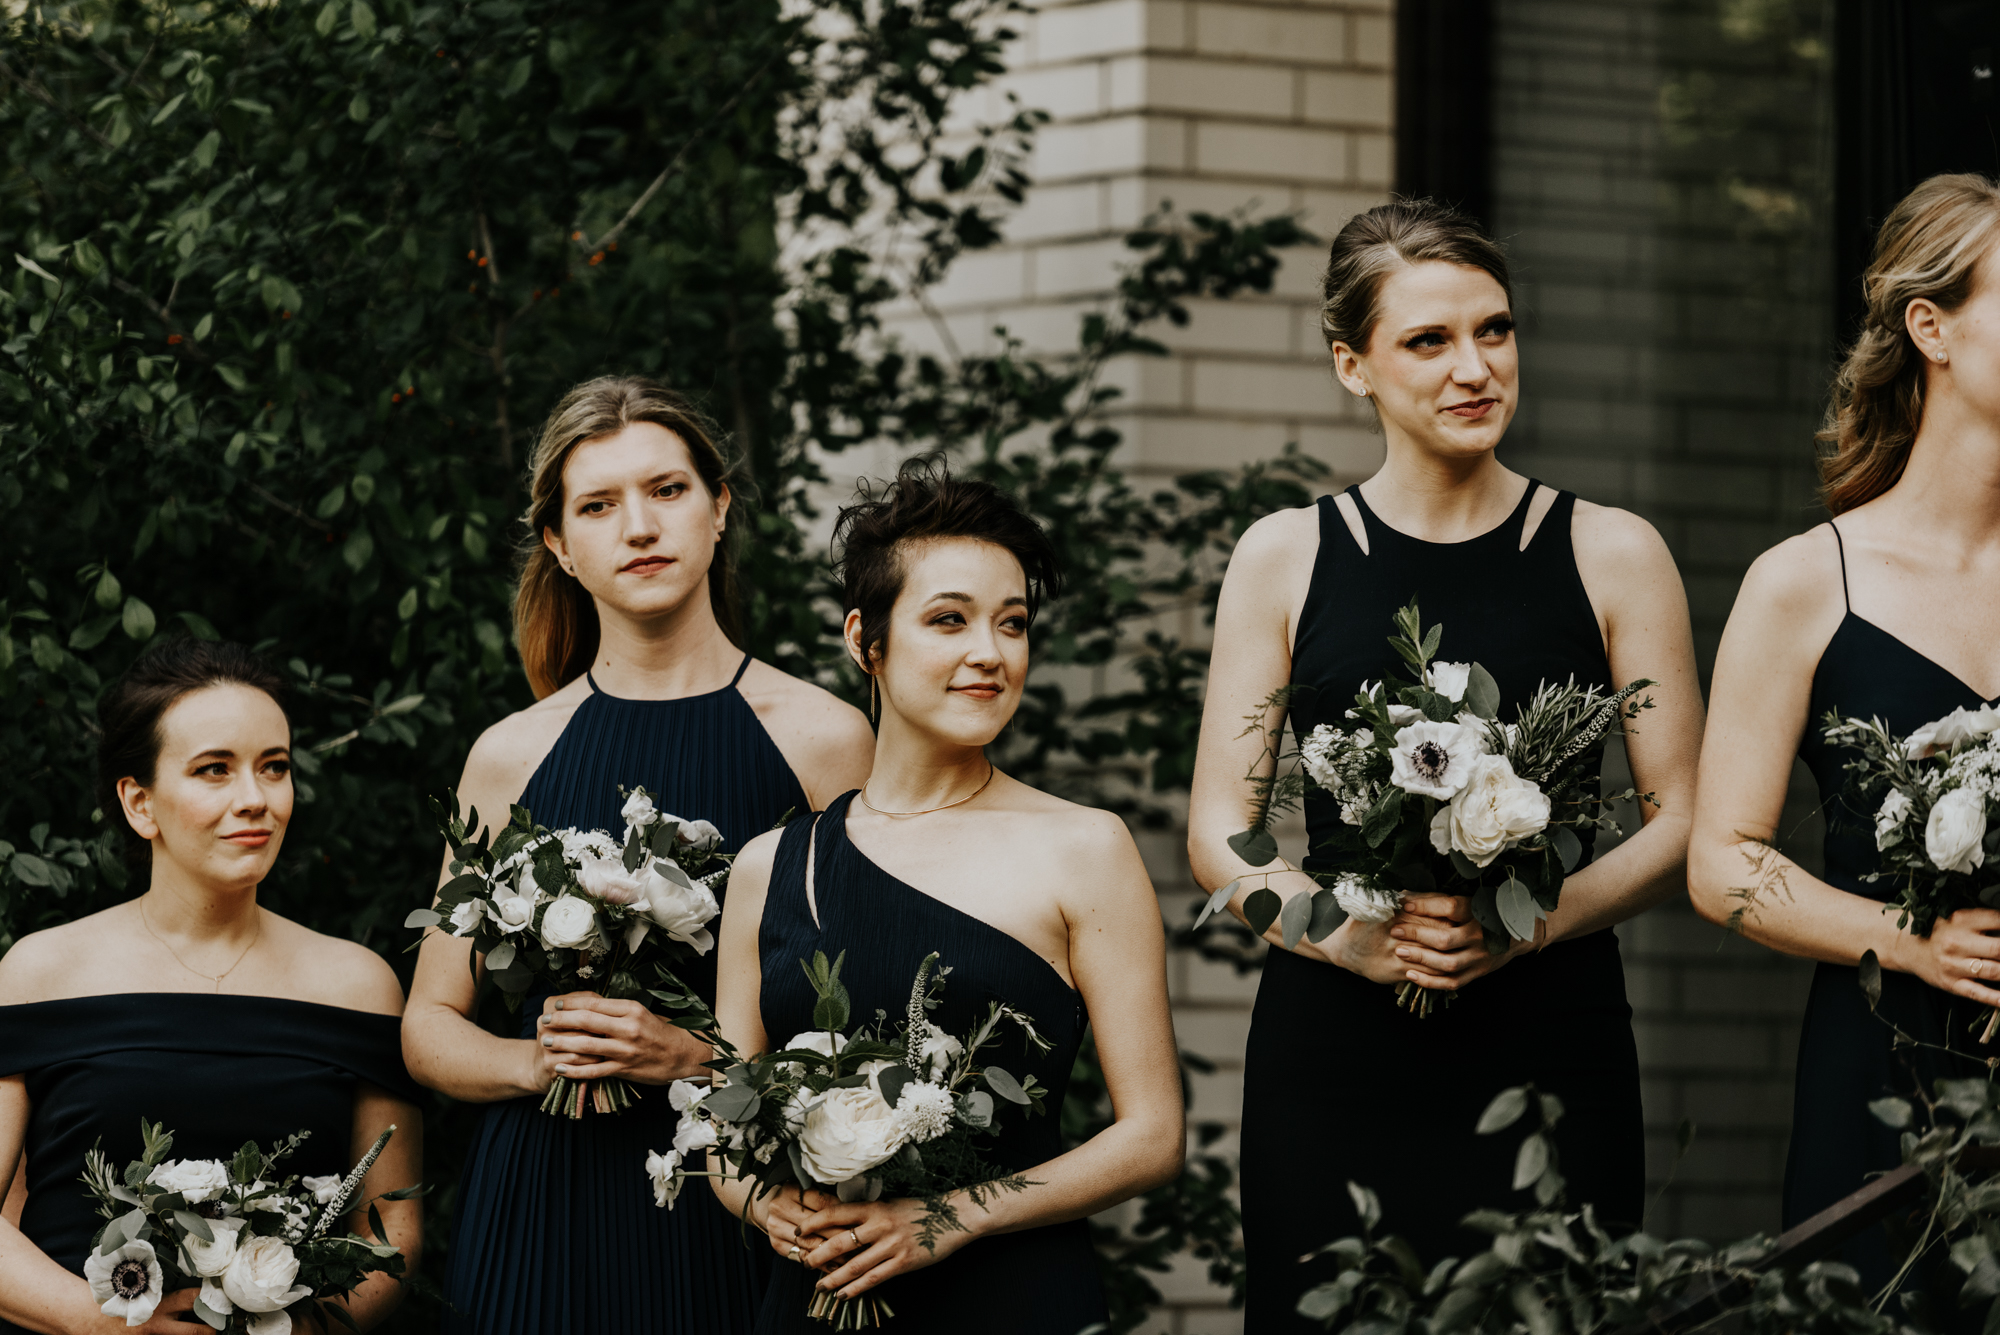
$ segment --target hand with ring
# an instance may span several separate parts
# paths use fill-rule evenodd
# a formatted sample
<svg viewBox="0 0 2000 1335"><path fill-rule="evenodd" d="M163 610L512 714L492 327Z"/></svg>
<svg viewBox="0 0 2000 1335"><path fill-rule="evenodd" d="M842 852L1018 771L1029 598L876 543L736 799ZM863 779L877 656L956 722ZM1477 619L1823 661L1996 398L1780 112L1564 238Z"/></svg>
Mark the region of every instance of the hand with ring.
<svg viewBox="0 0 2000 1335"><path fill-rule="evenodd" d="M808 1256L838 1235L833 1234L821 1235L805 1227L807 1220L817 1212L837 1202L834 1197L815 1191L805 1193L802 1197L798 1187L792 1184L765 1198L763 1225L774 1251L789 1261L809 1265Z"/></svg>

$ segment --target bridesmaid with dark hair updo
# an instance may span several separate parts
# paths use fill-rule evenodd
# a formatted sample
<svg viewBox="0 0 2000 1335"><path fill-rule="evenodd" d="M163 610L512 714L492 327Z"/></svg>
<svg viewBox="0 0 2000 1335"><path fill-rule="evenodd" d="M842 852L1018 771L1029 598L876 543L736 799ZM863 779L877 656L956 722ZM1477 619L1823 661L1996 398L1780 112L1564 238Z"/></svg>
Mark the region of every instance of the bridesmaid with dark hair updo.
<svg viewBox="0 0 2000 1335"><path fill-rule="evenodd" d="M166 1294L140 1327L102 1313L82 1270L101 1219L79 1180L86 1152L96 1145L119 1167L142 1156L141 1119L165 1124L177 1160L230 1159L247 1140L266 1145L305 1130L310 1135L284 1168L304 1176L344 1175L386 1127L397 1128L361 1191L361 1200L415 1184L421 1175L422 1122L397 1043L403 992L388 964L367 947L310 931L258 905L258 889L275 864L293 809L290 730L278 675L241 646L179 639L148 650L98 701L102 809L125 821L146 891L130 902L22 938L0 960L0 1198L25 1148L29 1183L18 1226L0 1217L0 1332L196 1334L210 1329L190 1313L197 1289ZM383 1322L403 1296L399 1281L378 1273L345 1300L361 1330ZM411 1199L377 1204L388 1237L415 1270L421 1249L420 1203ZM322 1335L317 1318L298 1313L290 1328ZM354 1233L373 1235L364 1211L347 1220Z"/></svg>

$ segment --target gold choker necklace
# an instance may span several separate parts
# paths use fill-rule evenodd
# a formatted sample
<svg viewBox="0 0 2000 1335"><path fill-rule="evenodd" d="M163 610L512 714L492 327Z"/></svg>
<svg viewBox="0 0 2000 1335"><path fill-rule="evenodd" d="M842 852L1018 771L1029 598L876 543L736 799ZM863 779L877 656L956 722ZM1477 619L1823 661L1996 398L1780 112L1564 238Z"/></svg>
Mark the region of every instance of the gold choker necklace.
<svg viewBox="0 0 2000 1335"><path fill-rule="evenodd" d="M858 792L860 800L871 812L893 818L906 818L929 814L961 805L970 801L980 795L990 784L997 771L989 758L989 773L979 786L971 793L963 797L936 807L910 812L889 812L876 807L867 799L865 784Z"/></svg>

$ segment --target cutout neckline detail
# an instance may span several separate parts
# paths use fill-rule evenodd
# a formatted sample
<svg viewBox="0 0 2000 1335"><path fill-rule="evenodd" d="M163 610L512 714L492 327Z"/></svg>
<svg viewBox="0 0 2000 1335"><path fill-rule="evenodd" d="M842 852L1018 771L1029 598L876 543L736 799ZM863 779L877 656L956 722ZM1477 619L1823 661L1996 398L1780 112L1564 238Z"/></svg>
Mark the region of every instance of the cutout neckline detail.
<svg viewBox="0 0 2000 1335"><path fill-rule="evenodd" d="M1395 538L1424 547L1442 550L1464 549L1510 532L1522 533L1535 498L1547 486L1531 476L1519 501L1497 525L1467 538L1448 542L1443 542L1422 538L1393 527L1372 510L1362 493L1360 484L1353 484L1341 494L1351 497L1361 518L1364 534L1371 535L1377 529ZM1364 555L1372 555L1372 544L1358 544ZM1530 544L1517 542L1514 550L1523 550ZM1535 537L1539 535L1541 527L1538 523ZM1545 512L1542 522L1546 523L1548 516Z"/></svg>

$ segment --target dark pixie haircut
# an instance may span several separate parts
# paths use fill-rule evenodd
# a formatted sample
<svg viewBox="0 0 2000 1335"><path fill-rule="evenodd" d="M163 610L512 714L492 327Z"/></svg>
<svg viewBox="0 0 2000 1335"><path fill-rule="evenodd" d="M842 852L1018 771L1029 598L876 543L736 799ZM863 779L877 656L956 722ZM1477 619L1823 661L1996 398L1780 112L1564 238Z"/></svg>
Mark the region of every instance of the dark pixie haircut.
<svg viewBox="0 0 2000 1335"><path fill-rule="evenodd" d="M1059 596L1062 580L1053 546L1044 530L1011 498L990 483L953 477L940 457L931 454L904 461L895 479L877 490L861 483L858 502L840 510L834 532L835 566L844 584L844 608L861 612L860 641L866 667L885 651L891 611L906 582L904 549L911 544L943 539L970 538L1006 548L1019 562L1026 577L1027 614L1031 623L1044 599Z"/></svg>
<svg viewBox="0 0 2000 1335"><path fill-rule="evenodd" d="M184 637L160 641L146 651L102 693L97 706L100 737L97 754L99 801L106 820L124 820L117 786L127 776L144 786L153 784L164 739L161 726L165 713L184 696L211 686L235 684L262 691L285 711L285 680L253 652L236 642L210 642ZM150 846L125 822L128 859L143 861L150 856Z"/></svg>
<svg viewBox="0 0 2000 1335"><path fill-rule="evenodd" d="M1328 347L1343 342L1358 354L1366 352L1380 314L1381 290L1388 276L1402 268L1431 260L1478 268L1492 276L1511 302L1511 284L1505 254L1471 217L1452 207L1428 198L1398 200L1366 210L1350 219L1334 239L1322 281L1321 329Z"/></svg>

